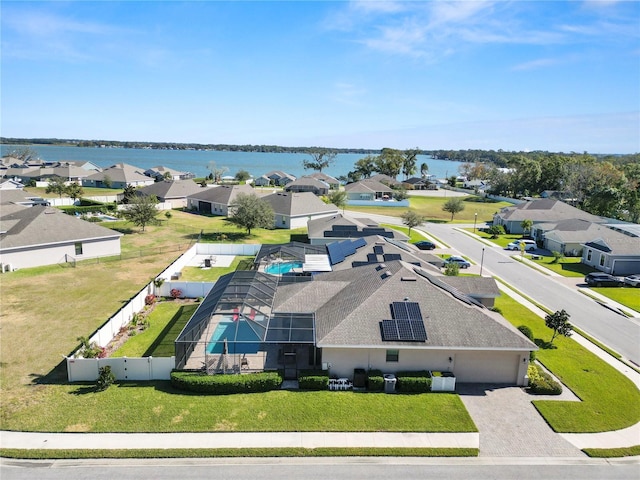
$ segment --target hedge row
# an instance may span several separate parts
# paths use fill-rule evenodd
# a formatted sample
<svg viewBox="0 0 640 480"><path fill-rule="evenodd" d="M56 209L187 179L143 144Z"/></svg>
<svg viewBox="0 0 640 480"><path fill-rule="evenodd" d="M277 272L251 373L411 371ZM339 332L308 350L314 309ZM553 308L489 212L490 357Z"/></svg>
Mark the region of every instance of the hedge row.
<svg viewBox="0 0 640 480"><path fill-rule="evenodd" d="M116 205L106 204L100 204L92 206L64 206L58 207L66 213L70 215L83 214L98 212L105 214L110 214L116 211Z"/></svg>
<svg viewBox="0 0 640 480"><path fill-rule="evenodd" d="M397 373L397 390L398 390L404 393L423 393L431 391L431 373L428 371L404 371Z"/></svg>
<svg viewBox="0 0 640 480"><path fill-rule="evenodd" d="M382 371L378 370L370 370L368 373L367 383L369 391L379 392L384 390L384 379Z"/></svg>
<svg viewBox="0 0 640 480"><path fill-rule="evenodd" d="M210 375L204 372L195 372L175 371L171 373L171 383L174 388L182 390L200 393L221 394L251 393L258 392L264 392L279 389L283 380L280 372L268 372L237 375Z"/></svg>
<svg viewBox="0 0 640 480"><path fill-rule="evenodd" d="M562 386L556 381L546 372L537 365L531 363L528 368L529 388L532 393L550 395L560 395L562 392Z"/></svg>
<svg viewBox="0 0 640 480"><path fill-rule="evenodd" d="M318 370L301 370L298 375L299 388L303 390L312 390L319 391L328 389L329 381L328 373L326 371Z"/></svg>

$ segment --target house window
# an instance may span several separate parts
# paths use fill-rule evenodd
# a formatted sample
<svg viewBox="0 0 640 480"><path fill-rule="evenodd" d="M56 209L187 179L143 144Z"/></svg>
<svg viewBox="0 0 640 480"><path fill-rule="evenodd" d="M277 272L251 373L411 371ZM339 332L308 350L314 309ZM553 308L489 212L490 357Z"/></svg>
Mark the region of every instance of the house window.
<svg viewBox="0 0 640 480"><path fill-rule="evenodd" d="M592 251L590 250L588 250L587 255L587 261L589 261L590 262L592 258Z"/></svg>
<svg viewBox="0 0 640 480"><path fill-rule="evenodd" d="M285 222L285 218L283 215L282 220L282 225L285 225L286 221Z"/></svg>
<svg viewBox="0 0 640 480"><path fill-rule="evenodd" d="M602 266L604 266L605 260L605 255L601 254L600 257L599 265Z"/></svg>
<svg viewBox="0 0 640 480"><path fill-rule="evenodd" d="M83 248L82 243L78 242L79 243L75 243L75 255L82 255L83 253Z"/></svg>
<svg viewBox="0 0 640 480"><path fill-rule="evenodd" d="M398 362L399 360L399 350L395 349L391 350L386 350L386 362Z"/></svg>

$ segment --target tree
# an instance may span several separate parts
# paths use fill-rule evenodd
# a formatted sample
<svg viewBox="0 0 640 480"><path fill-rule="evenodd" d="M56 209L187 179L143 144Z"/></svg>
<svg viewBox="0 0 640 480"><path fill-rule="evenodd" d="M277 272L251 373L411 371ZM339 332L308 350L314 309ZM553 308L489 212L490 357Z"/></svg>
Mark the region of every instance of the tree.
<svg viewBox="0 0 640 480"><path fill-rule="evenodd" d="M500 235L504 235L506 233L503 225L492 225L492 226L488 228L487 233L489 233L490 234L492 239L497 239Z"/></svg>
<svg viewBox="0 0 640 480"><path fill-rule="evenodd" d="M381 154L374 158L375 171L395 179L400 173L404 163L404 159L401 151L389 148L383 148Z"/></svg>
<svg viewBox="0 0 640 480"><path fill-rule="evenodd" d="M337 153L327 149L318 148L309 151L307 154L311 156L312 160L303 160L302 164L304 169L310 169L322 172L323 169L327 168L334 163L336 159Z"/></svg>
<svg viewBox="0 0 640 480"><path fill-rule="evenodd" d="M376 169L375 161L376 157L369 155L360 159L355 162L355 170L349 173L350 180L353 178L357 178L352 181L358 181L361 177L369 178Z"/></svg>
<svg viewBox="0 0 640 480"><path fill-rule="evenodd" d="M105 174L103 178L103 183L105 187L106 188L110 188L113 186L113 182L111 178L108 174Z"/></svg>
<svg viewBox="0 0 640 480"><path fill-rule="evenodd" d="M444 274L447 276L459 276L460 265L454 262L450 262L445 265Z"/></svg>
<svg viewBox="0 0 640 480"><path fill-rule="evenodd" d="M427 176L428 172L428 164L426 163L422 163L420 167L420 173L422 178L424 178Z"/></svg>
<svg viewBox="0 0 640 480"><path fill-rule="evenodd" d="M136 189L135 187L131 185L126 185L123 191L123 195L122 202L124 204L129 204L135 198L136 194Z"/></svg>
<svg viewBox="0 0 640 480"><path fill-rule="evenodd" d="M13 150L9 152L6 156L18 159L24 163L26 163L32 160L35 160L39 158L38 152L30 147L21 147Z"/></svg>
<svg viewBox="0 0 640 480"><path fill-rule="evenodd" d="M533 226L533 221L530 219L524 219L520 224L523 230L523 237L524 235L524 234L528 233L530 234L532 226Z"/></svg>
<svg viewBox="0 0 640 480"><path fill-rule="evenodd" d="M409 237L411 234L411 229L418 226L424 222L425 218L417 213L415 210L411 210L411 209L402 214L402 218L403 224L409 228Z"/></svg>
<svg viewBox="0 0 640 480"><path fill-rule="evenodd" d="M347 195L346 191L342 190L333 190L328 193L324 198L330 203L343 210L343 214L347 201Z"/></svg>
<svg viewBox="0 0 640 480"><path fill-rule="evenodd" d="M451 222L453 219L455 214L460 212L464 210L465 206L461 198L457 197L453 197L446 201L442 208L443 211L451 213Z"/></svg>
<svg viewBox="0 0 640 480"><path fill-rule="evenodd" d="M405 150L402 154L403 159L402 168L402 172L406 180L408 178L416 172L417 156L421 151L417 148L413 149Z"/></svg>
<svg viewBox="0 0 640 480"><path fill-rule="evenodd" d="M207 164L207 168L210 172L210 179L212 179L214 183L220 183L222 175L228 171L228 168L223 166L222 167L218 167L215 161L211 161Z"/></svg>
<svg viewBox="0 0 640 480"><path fill-rule="evenodd" d="M241 169L235 174L235 178L238 182L242 184L246 182L251 176L249 172L243 169Z"/></svg>
<svg viewBox="0 0 640 480"><path fill-rule="evenodd" d="M547 327L553 330L553 334L551 339L549 343L552 344L557 335L561 335L566 337L570 337L572 333L573 327L568 321L570 317L568 313L563 309L552 314L546 315L545 319L545 323Z"/></svg>
<svg viewBox="0 0 640 480"><path fill-rule="evenodd" d="M250 235L253 228L268 228L273 226L274 222L274 212L270 204L260 199L256 194L246 194L240 193L236 198L234 203L230 208L229 220L242 227L247 229L247 234Z"/></svg>
<svg viewBox="0 0 640 480"><path fill-rule="evenodd" d="M151 225L159 223L157 216L159 212L155 206L158 202L155 196L141 196L134 196L130 201L127 208L122 212L124 217L135 225L142 227L144 233L146 225Z"/></svg>
<svg viewBox="0 0 640 480"><path fill-rule="evenodd" d="M49 179L48 184L46 188L46 193L54 193L58 194L61 199L62 194L66 192L67 187L64 179L58 176L54 176Z"/></svg>
<svg viewBox="0 0 640 480"><path fill-rule="evenodd" d="M73 182L66 187L65 192L68 196L74 200L74 202L83 195L84 191L81 185L80 186L77 182Z"/></svg>

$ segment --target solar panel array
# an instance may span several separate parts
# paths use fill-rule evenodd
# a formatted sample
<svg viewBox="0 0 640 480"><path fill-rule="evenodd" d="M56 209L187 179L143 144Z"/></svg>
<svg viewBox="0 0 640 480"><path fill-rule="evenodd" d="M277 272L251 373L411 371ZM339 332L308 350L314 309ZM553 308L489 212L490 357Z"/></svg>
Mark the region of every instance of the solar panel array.
<svg viewBox="0 0 640 480"><path fill-rule="evenodd" d="M411 302L405 301L403 302L393 302L391 305L392 320L382 320L381 326L383 341L403 341L426 342L427 336L420 308L418 302Z"/></svg>
<svg viewBox="0 0 640 480"><path fill-rule="evenodd" d="M383 257L384 261L387 262L385 261L401 260L402 258L401 254L393 253L391 254L384 254Z"/></svg>
<svg viewBox="0 0 640 480"><path fill-rule="evenodd" d="M327 245L327 249L331 265L334 265L345 260L345 258L356 253L357 249L366 245L366 241L363 239L358 239L356 240L345 240L338 242L334 242Z"/></svg>

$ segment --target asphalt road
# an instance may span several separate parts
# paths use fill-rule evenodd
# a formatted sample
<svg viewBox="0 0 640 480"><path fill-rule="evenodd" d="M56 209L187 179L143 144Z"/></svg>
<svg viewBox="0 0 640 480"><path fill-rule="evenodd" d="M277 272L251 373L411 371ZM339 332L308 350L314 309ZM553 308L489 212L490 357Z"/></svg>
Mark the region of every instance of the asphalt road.
<svg viewBox="0 0 640 480"><path fill-rule="evenodd" d="M173 480L210 479L259 480L312 479L387 480L391 478L416 479L435 478L453 480L473 480L484 479L507 480L571 479L590 480L637 480L640 470L637 460L612 464L602 461L575 463L570 462L515 464L482 464L476 459L410 459L379 458L309 459L275 459L271 461L260 459L221 459L212 462L206 459L182 460L125 460L65 461L33 463L29 462L2 462L0 477L4 480L20 480L36 478L40 480L97 480L117 478L121 480L136 479Z"/></svg>
<svg viewBox="0 0 640 480"><path fill-rule="evenodd" d="M516 289L553 311L564 309L570 314L570 322L618 352L624 357L640 365L640 323L638 319L628 318L605 308L586 296L542 273L511 258L512 253L499 247L492 247L454 229L462 225L438 224L425 223L420 229L435 236L475 262L482 265L484 275L490 273L501 278ZM387 216L362 214L347 212L352 217L366 216L383 223L402 225L401 219Z"/></svg>

